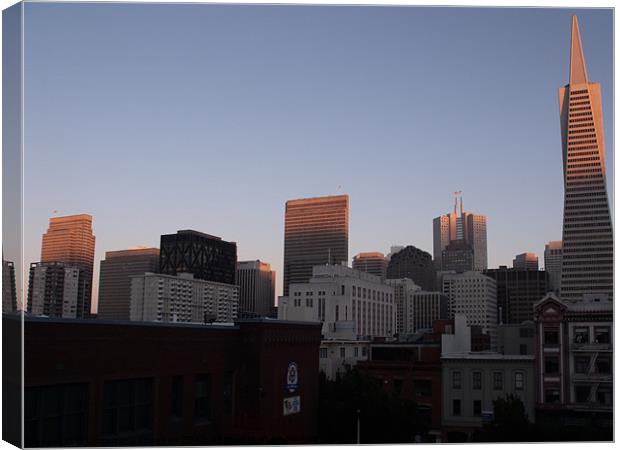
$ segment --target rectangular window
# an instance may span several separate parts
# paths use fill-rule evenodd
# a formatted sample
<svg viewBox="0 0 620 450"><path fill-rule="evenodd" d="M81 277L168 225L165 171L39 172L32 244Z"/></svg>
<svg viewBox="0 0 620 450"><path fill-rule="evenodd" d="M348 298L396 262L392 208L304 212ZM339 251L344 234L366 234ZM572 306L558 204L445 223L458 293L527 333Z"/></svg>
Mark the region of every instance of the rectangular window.
<svg viewBox="0 0 620 450"><path fill-rule="evenodd" d="M493 389L496 390L502 390L503 388L503 374L500 372L494 372L493 375Z"/></svg>
<svg viewBox="0 0 620 450"><path fill-rule="evenodd" d="M354 286L352 286L352 296L355 297L356 295L356 287Z"/></svg>
<svg viewBox="0 0 620 450"><path fill-rule="evenodd" d="M559 334L557 329L546 329L544 332L544 344L547 345L557 345L559 342Z"/></svg>
<svg viewBox="0 0 620 450"><path fill-rule="evenodd" d="M153 378L141 379L118 380L106 382L104 386L103 441L104 445L123 445L128 444L135 445L139 443L147 444L152 442L153 436Z"/></svg>
<svg viewBox="0 0 620 450"><path fill-rule="evenodd" d="M194 390L195 388L194 400L194 421L207 421L210 417L211 382L211 374L202 374L196 376Z"/></svg>
<svg viewBox="0 0 620 450"><path fill-rule="evenodd" d="M610 342L610 328L608 327L595 327L594 329L595 343L600 344L609 344Z"/></svg>
<svg viewBox="0 0 620 450"><path fill-rule="evenodd" d="M590 362L590 357L588 356L579 356L575 357L575 373L578 374L584 374L588 373L588 370Z"/></svg>
<svg viewBox="0 0 620 450"><path fill-rule="evenodd" d="M549 388L545 389L545 403L551 403L551 404L560 402L560 392L558 388Z"/></svg>
<svg viewBox="0 0 620 450"><path fill-rule="evenodd" d="M367 356L367 347L362 347L362 356L365 357Z"/></svg>
<svg viewBox="0 0 620 450"><path fill-rule="evenodd" d="M339 321L339 305L335 305L335 320L338 321Z"/></svg>
<svg viewBox="0 0 620 450"><path fill-rule="evenodd" d="M517 390L523 390L524 388L524 374L521 372L516 372L514 376L514 389Z"/></svg>
<svg viewBox="0 0 620 450"><path fill-rule="evenodd" d="M359 356L359 349L358 347L354 347L354 356L357 357Z"/></svg>
<svg viewBox="0 0 620 450"><path fill-rule="evenodd" d="M556 356L546 356L544 362L545 360L544 365L545 374L552 375L558 374L559 372L559 366L558 357Z"/></svg>
<svg viewBox="0 0 620 450"><path fill-rule="evenodd" d="M527 355L528 353L528 351L527 344L520 344L519 348L520 352L520 355Z"/></svg>
<svg viewBox="0 0 620 450"><path fill-rule="evenodd" d="M344 347L340 347L340 356L341 358L345 358L346 354L346 348Z"/></svg>
<svg viewBox="0 0 620 450"><path fill-rule="evenodd" d="M172 378L171 391L171 416L173 420L180 420L182 417L183 391L183 376L175 376Z"/></svg>
<svg viewBox="0 0 620 450"><path fill-rule="evenodd" d="M455 416L460 416L461 414L461 403L460 399L453 399L452 406L452 415Z"/></svg>
<svg viewBox="0 0 620 450"><path fill-rule="evenodd" d="M481 400L474 400L473 403L473 414L476 418L477 417L481 416Z"/></svg>
<svg viewBox="0 0 620 450"><path fill-rule="evenodd" d="M324 358L323 359L327 358L327 348L320 348L320 358Z"/></svg>
<svg viewBox="0 0 620 450"><path fill-rule="evenodd" d="M482 376L481 372L473 372L472 384L472 388L475 390L480 390L482 387Z"/></svg>
<svg viewBox="0 0 620 450"><path fill-rule="evenodd" d="M452 388L455 389L461 389L461 372L459 371L453 371L452 374Z"/></svg>
<svg viewBox="0 0 620 450"><path fill-rule="evenodd" d="M575 326L573 339L575 344L585 344L589 343L589 328L587 327L576 327Z"/></svg>
<svg viewBox="0 0 620 450"><path fill-rule="evenodd" d="M345 295L345 285L341 285L341 295Z"/></svg>
<svg viewBox="0 0 620 450"><path fill-rule="evenodd" d="M590 401L591 387L589 386L575 386L575 399L576 403L586 403Z"/></svg>
<svg viewBox="0 0 620 450"><path fill-rule="evenodd" d="M608 375L606 374L611 374L611 357L607 356L600 355L596 357L596 363L595 361L596 369L597 373Z"/></svg>

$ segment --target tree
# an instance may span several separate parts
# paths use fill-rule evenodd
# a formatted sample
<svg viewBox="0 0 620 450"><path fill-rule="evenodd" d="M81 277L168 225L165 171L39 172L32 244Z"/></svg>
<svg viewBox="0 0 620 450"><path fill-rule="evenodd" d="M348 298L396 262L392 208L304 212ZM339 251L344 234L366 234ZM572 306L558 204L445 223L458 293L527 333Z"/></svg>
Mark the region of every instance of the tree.
<svg viewBox="0 0 620 450"><path fill-rule="evenodd" d="M484 425L481 431L474 435L474 441L493 442L524 442L531 441L533 430L533 426L529 420L523 403L521 399L509 393L505 398L497 398L493 403L494 413L494 417L493 421Z"/></svg>

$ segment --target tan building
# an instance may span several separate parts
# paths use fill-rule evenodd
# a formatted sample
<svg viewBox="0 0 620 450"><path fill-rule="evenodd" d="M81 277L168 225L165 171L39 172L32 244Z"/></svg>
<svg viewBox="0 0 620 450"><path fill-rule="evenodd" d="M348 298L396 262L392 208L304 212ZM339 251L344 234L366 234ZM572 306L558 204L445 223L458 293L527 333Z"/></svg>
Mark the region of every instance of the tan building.
<svg viewBox="0 0 620 450"><path fill-rule="evenodd" d="M357 270L363 271L381 277L379 278L385 279L388 265L388 260L382 252L362 252L353 257L352 267Z"/></svg>
<svg viewBox="0 0 620 450"><path fill-rule="evenodd" d="M157 272L159 264L159 248L140 248L106 252L105 259L100 264L99 292L98 301L98 318L112 320L130 320L131 277L135 275L143 275L147 272Z"/></svg>
<svg viewBox="0 0 620 450"><path fill-rule="evenodd" d="M348 195L339 195L286 201L285 215L284 258L283 278L284 286L283 293L286 297L289 293L289 285L293 283L307 283L312 276L313 266L329 264L346 264L348 260L348 238L349 200Z"/></svg>
<svg viewBox="0 0 620 450"><path fill-rule="evenodd" d="M267 317L271 314L275 301L275 291L276 273L271 268L270 264L259 260L253 261L240 261L237 263L236 278L236 283L239 287L239 318Z"/></svg>
<svg viewBox="0 0 620 450"><path fill-rule="evenodd" d="M529 252L516 255L513 261L513 268L518 269L538 270L538 258L536 254Z"/></svg>
<svg viewBox="0 0 620 450"><path fill-rule="evenodd" d="M607 193L602 107L600 83L589 82L578 26L577 18L573 15L569 84L559 89L559 99L563 156L564 180L563 250L560 295L562 300L579 301L586 293L607 294L611 300L613 294L613 240Z"/></svg>

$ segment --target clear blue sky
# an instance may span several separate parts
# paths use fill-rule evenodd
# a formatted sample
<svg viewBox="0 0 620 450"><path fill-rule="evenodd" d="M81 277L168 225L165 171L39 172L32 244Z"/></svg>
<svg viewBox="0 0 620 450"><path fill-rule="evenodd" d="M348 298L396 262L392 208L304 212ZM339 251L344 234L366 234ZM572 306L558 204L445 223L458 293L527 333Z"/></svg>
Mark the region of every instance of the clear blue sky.
<svg viewBox="0 0 620 450"><path fill-rule="evenodd" d="M361 251L388 251L392 244L412 244L432 253L432 219L452 208L452 191L463 190L465 210L488 215L489 267L511 263L515 254L533 250L541 259L546 241L561 239L563 188L557 89L568 81L571 14L577 12L590 79L602 85L610 196L613 170L612 63L613 12L609 10L472 8L368 7L26 3L25 16L25 262L39 260L41 239L53 210L62 215L86 212L94 216L97 270L105 252L140 245L159 246L159 235L191 228L237 242L239 259L260 259L271 263L277 272L279 292L282 279L284 203L289 199L344 193L350 196L350 257Z"/></svg>

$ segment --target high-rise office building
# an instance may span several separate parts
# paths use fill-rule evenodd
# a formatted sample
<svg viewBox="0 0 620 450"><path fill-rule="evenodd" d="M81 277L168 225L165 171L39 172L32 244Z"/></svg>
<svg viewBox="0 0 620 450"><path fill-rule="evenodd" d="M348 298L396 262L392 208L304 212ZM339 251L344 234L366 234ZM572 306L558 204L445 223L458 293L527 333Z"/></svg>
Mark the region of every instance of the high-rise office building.
<svg viewBox="0 0 620 450"><path fill-rule="evenodd" d="M353 257L352 266L354 269L373 274L385 280L388 263L388 259L380 252L362 252Z"/></svg>
<svg viewBox="0 0 620 450"><path fill-rule="evenodd" d="M253 261L238 261L237 268L236 282L239 287L239 318L268 317L272 314L272 309L275 303L275 288L276 276L275 271L272 271L270 264L257 260Z"/></svg>
<svg viewBox="0 0 620 450"><path fill-rule="evenodd" d="M160 242L160 255L159 272L163 274L174 275L181 273L191 273L197 279L229 284L235 284L235 280L237 257L237 247L235 242L226 242L219 237L210 235L192 230L180 230L175 234L162 235Z"/></svg>
<svg viewBox="0 0 620 450"><path fill-rule="evenodd" d="M2 313L8 313L17 311L16 281L14 263L3 259L2 278Z"/></svg>
<svg viewBox="0 0 620 450"><path fill-rule="evenodd" d="M513 268L518 269L523 269L538 270L538 258L536 254L529 252L516 255L513 261Z"/></svg>
<svg viewBox="0 0 620 450"><path fill-rule="evenodd" d="M547 274L547 280L548 282L547 291L552 291L559 295L562 266L562 241L551 241L545 245L544 258L545 270Z"/></svg>
<svg viewBox="0 0 620 450"><path fill-rule="evenodd" d="M293 283L307 283L312 276L313 267L317 265L336 264L346 264L348 260L348 236L349 200L348 195L342 195L293 200L286 201L285 216L283 293L286 297L289 292L289 285Z"/></svg>
<svg viewBox="0 0 620 450"><path fill-rule="evenodd" d="M92 216L87 214L81 214L50 218L48 231L42 236L41 263L53 263L58 262L72 267L76 267L83 271L81 275L83 281L81 288L90 290L84 292L85 297L79 301L84 305L84 311L80 317L89 317L91 308L92 282L95 247L95 239L92 226ZM79 306L80 312L83 306Z"/></svg>
<svg viewBox="0 0 620 450"><path fill-rule="evenodd" d="M600 84L589 82L577 19L573 15L572 29L569 84L559 89L559 96L564 174L564 201L562 270L560 292L562 300L579 301L586 293L607 294L611 300L613 293L613 240L607 193L602 108Z"/></svg>
<svg viewBox="0 0 620 450"><path fill-rule="evenodd" d="M442 271L453 271L459 273L474 270L474 252L472 247L462 239L453 241L444 248L441 259L442 263Z"/></svg>
<svg viewBox="0 0 620 450"><path fill-rule="evenodd" d="M61 262L33 262L30 267L27 311L31 314L56 318L88 318L90 314L90 299L92 275L88 270L82 267Z"/></svg>
<svg viewBox="0 0 620 450"><path fill-rule="evenodd" d="M407 278L400 279L386 279L384 283L394 288L394 305L396 309L396 332L401 336L410 335L416 333L419 329L432 328L435 321L443 319L447 319L447 297L441 292L431 292L423 290L411 280Z"/></svg>
<svg viewBox="0 0 620 450"><path fill-rule="evenodd" d="M138 248L132 249L106 252L105 259L100 264L100 270L98 304L98 318L112 320L130 320L131 277L135 275L142 275L148 272L156 272L159 267L159 248Z"/></svg>
<svg viewBox="0 0 620 450"><path fill-rule="evenodd" d="M409 278L423 289L431 291L435 288L436 271L430 254L422 250L410 245L392 255L388 264L387 275L387 279L394 279Z"/></svg>
<svg viewBox="0 0 620 450"><path fill-rule="evenodd" d="M483 270L487 268L487 247L486 216L478 214L464 212L462 197L460 198L460 217L457 213L457 200L455 200L453 212L438 217L433 220L433 254L435 265L438 270L449 270L444 268L442 260L442 253L449 244L454 241L462 241L471 246L474 259L473 270Z"/></svg>

